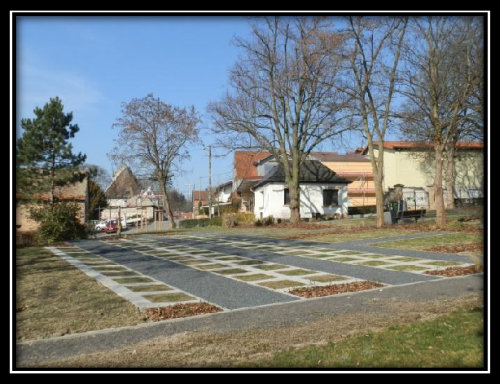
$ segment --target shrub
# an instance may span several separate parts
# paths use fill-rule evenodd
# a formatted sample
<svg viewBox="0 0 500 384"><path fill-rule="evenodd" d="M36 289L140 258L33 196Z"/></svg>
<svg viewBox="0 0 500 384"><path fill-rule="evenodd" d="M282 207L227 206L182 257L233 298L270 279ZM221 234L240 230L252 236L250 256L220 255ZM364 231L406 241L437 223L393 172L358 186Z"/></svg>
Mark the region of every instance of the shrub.
<svg viewBox="0 0 500 384"><path fill-rule="evenodd" d="M275 220L273 216L272 215L267 217L266 217L263 222L263 223L265 226L272 225L275 223Z"/></svg>
<svg viewBox="0 0 500 384"><path fill-rule="evenodd" d="M254 224L256 226L262 226L263 224L261 220L259 219L255 221Z"/></svg>
<svg viewBox="0 0 500 384"><path fill-rule="evenodd" d="M239 212L237 213L236 214L236 220L238 224L242 224L243 225L247 224L250 225L254 223L255 219L255 215L252 213L247 213Z"/></svg>
<svg viewBox="0 0 500 384"><path fill-rule="evenodd" d="M32 219L40 223L40 225L37 236L40 241L44 243L52 243L60 241L71 240L79 238L86 238L86 229L84 225L80 223L77 217L80 209L77 204L71 203L61 202L51 206L49 205L38 208L32 208L29 213Z"/></svg>
<svg viewBox="0 0 500 384"><path fill-rule="evenodd" d="M223 227L227 228L231 228L238 225L237 217L235 213L227 213L222 216L222 223Z"/></svg>
<svg viewBox="0 0 500 384"><path fill-rule="evenodd" d="M193 228L198 227L217 226L221 226L222 224L222 218L220 217L215 217L211 219L191 219L183 220L179 222L178 228Z"/></svg>

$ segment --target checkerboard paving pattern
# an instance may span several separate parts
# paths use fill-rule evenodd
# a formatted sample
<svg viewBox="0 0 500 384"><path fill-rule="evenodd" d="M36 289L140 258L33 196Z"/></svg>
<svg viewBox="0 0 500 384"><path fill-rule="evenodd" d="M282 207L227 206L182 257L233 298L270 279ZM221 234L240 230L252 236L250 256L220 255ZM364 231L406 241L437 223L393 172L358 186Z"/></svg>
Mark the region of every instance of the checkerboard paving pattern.
<svg viewBox="0 0 500 384"><path fill-rule="evenodd" d="M382 249L377 253L348 249L339 249L314 245L280 244L262 239L242 239L206 234L202 236L183 235L170 235L168 239L180 239L189 241L174 243L157 240L153 237L142 237L131 239L105 239L101 241L109 245L164 260L190 268L230 279L287 295L293 296L290 291L296 288L322 286L365 281L364 279L267 261L241 255L241 250L261 251L281 255L344 263L356 266L422 274L426 271L442 269L454 266L468 266L473 264L464 262L428 259L384 254ZM142 309L206 301L192 294L143 274L130 268L75 246L68 247L47 247L52 251L104 285ZM224 253L217 251L218 246L224 247ZM217 303L209 303L227 310ZM231 249L236 250L233 255Z"/></svg>
<svg viewBox="0 0 500 384"><path fill-rule="evenodd" d="M450 267L464 267L473 265L473 263L439 260L435 260L413 257L389 255L383 254L383 249L378 253L374 253L354 250L342 249L338 249L305 245L281 246L271 242L252 240L246 239L241 241L216 238L207 235L203 237L199 236L177 235L168 238L190 239L194 241L202 241L206 243L214 242L221 245L238 248L246 248L256 250L263 250L284 255L326 260L354 265L365 266L389 270L416 273L421 274L427 271L444 269Z"/></svg>
<svg viewBox="0 0 500 384"><path fill-rule="evenodd" d="M67 261L117 294L138 307L142 310L153 307L162 307L179 304L197 303L203 301L194 296L126 267L115 263L101 256L93 254L75 246L69 247L45 247L50 251Z"/></svg>
<svg viewBox="0 0 500 384"><path fill-rule="evenodd" d="M354 282L362 280L353 277L336 275L318 271L273 263L240 256L225 254L184 245L168 245L154 240L143 239L139 240L124 240L112 243L116 246L132 250L188 266L192 268L219 275L242 282L285 293L294 288Z"/></svg>

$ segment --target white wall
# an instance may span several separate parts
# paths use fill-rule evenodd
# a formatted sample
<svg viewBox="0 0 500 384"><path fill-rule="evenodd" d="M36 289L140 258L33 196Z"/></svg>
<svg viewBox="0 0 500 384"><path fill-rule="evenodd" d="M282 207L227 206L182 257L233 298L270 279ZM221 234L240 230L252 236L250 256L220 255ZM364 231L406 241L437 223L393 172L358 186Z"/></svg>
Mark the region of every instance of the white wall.
<svg viewBox="0 0 500 384"><path fill-rule="evenodd" d="M225 203L230 201L231 193L231 185L227 186L223 189L219 191L217 197L216 195L216 200L220 203Z"/></svg>
<svg viewBox="0 0 500 384"><path fill-rule="evenodd" d="M347 215L348 204L347 191L347 186L344 184L302 184L300 187L300 212L301 218L309 218L313 217L313 213L319 213L322 215L336 214ZM290 219L290 211L289 207L284 205L284 185L280 183L269 183L257 188L254 192L255 197L254 212L257 219L273 216L275 218ZM334 188L339 189L339 207L323 207L323 190Z"/></svg>

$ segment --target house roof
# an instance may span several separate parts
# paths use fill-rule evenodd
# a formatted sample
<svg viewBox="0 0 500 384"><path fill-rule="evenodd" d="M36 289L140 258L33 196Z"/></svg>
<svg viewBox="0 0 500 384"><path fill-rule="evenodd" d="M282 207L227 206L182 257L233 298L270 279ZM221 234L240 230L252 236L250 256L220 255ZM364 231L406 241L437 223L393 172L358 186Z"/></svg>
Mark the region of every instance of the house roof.
<svg viewBox="0 0 500 384"><path fill-rule="evenodd" d="M412 141L414 142L406 141L384 141L384 149L425 149L432 148L433 143L427 142L422 142ZM457 142L456 147L459 149L463 149L478 150L484 148L484 144L481 142ZM362 154L368 154L368 145L363 149ZM378 146L375 142L373 146Z"/></svg>
<svg viewBox="0 0 500 384"><path fill-rule="evenodd" d="M340 176L317 160L306 160L301 164L299 172L299 183L324 183L347 184L352 182ZM256 183L252 188L253 189L271 182L285 182L285 176L284 171L281 165L276 165L264 179Z"/></svg>
<svg viewBox="0 0 500 384"><path fill-rule="evenodd" d="M208 201L208 191L204 191L194 190L193 193L193 200L200 201L198 200L204 201Z"/></svg>
<svg viewBox="0 0 500 384"><path fill-rule="evenodd" d="M217 186L216 186L215 190L218 191L224 189L225 187L232 186L232 181L227 181L229 182L226 182Z"/></svg>
<svg viewBox="0 0 500 384"><path fill-rule="evenodd" d="M309 155L313 158L322 162L370 162L369 158L359 153L355 153L339 154L335 152L314 152Z"/></svg>
<svg viewBox="0 0 500 384"><path fill-rule="evenodd" d="M137 195L141 192L142 187L141 185L129 167L122 165L115 174L111 183L104 192L107 198L128 198Z"/></svg>
<svg viewBox="0 0 500 384"><path fill-rule="evenodd" d="M234 155L234 159L235 179L243 180L248 179L254 179L256 180L264 178L258 175L258 171L256 166L253 164L259 161L270 156L272 154L269 152L264 152L242 151L237 151Z"/></svg>

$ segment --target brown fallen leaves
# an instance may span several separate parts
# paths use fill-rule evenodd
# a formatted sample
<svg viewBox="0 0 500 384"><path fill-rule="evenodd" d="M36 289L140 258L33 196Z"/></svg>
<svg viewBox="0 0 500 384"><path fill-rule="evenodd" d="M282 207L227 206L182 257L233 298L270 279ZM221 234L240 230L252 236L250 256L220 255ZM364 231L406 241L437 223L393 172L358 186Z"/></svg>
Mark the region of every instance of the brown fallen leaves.
<svg viewBox="0 0 500 384"><path fill-rule="evenodd" d="M424 273L431 275L444 276L448 277L461 276L471 274L479 273L483 271L482 267L473 266L469 266L467 267L451 267L441 270L433 270L427 271Z"/></svg>
<svg viewBox="0 0 500 384"><path fill-rule="evenodd" d="M432 247L425 250L436 252L447 253L449 253L470 252L471 251L482 251L483 249L483 244L481 243L472 243L470 244L460 244L444 246L440 246Z"/></svg>
<svg viewBox="0 0 500 384"><path fill-rule="evenodd" d="M318 297L333 295L343 293L354 292L366 290L385 286L379 283L367 281L359 281L350 283L338 284L323 286L308 287L302 288L297 288L288 292L294 295L307 298Z"/></svg>
<svg viewBox="0 0 500 384"><path fill-rule="evenodd" d="M162 307L150 308L145 311L145 315L149 321L158 321L167 319L180 318L194 316L202 314L213 313L222 311L222 309L216 306L206 303L188 303L186 304L177 304L172 306L166 307Z"/></svg>

